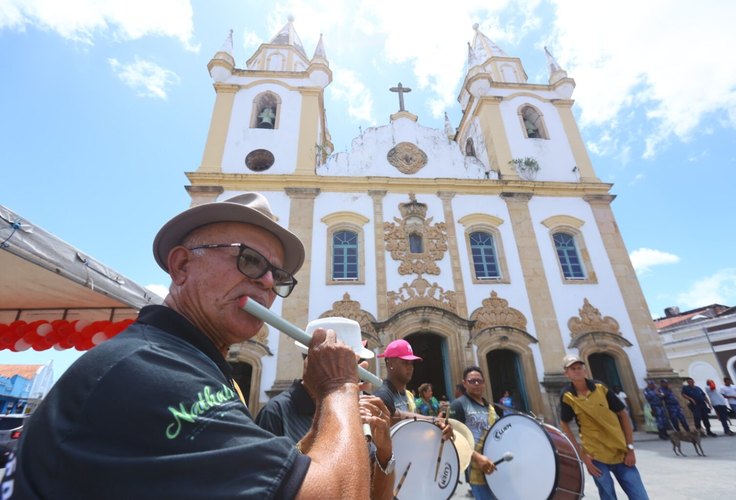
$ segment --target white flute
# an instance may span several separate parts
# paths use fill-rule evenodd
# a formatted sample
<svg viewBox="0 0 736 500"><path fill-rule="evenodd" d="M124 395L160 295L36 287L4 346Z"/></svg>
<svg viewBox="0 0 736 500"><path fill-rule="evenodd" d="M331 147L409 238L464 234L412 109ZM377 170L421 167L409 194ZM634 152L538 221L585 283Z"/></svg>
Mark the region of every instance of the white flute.
<svg viewBox="0 0 736 500"><path fill-rule="evenodd" d="M311 336L304 331L279 316L255 301L251 300L247 297L243 297L240 304L242 309L284 333L293 339L309 347ZM358 371L361 379L371 383L376 388L381 386L383 381L375 375L362 367L358 366Z"/></svg>

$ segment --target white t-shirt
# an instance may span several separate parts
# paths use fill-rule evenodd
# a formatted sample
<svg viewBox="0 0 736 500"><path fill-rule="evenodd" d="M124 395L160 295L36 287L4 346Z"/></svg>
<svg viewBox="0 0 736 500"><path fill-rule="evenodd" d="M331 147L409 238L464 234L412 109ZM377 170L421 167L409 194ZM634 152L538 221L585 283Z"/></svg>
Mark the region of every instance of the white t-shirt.
<svg viewBox="0 0 736 500"><path fill-rule="evenodd" d="M720 392L726 399L729 405L736 406L736 385L731 385L729 386L723 386L720 388Z"/></svg>

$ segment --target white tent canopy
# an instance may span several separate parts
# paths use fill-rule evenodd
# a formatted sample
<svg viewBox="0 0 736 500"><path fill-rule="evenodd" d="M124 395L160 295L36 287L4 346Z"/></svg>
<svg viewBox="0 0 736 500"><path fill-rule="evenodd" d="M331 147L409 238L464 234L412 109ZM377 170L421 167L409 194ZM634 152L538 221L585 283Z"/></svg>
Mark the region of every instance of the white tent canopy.
<svg viewBox="0 0 736 500"><path fill-rule="evenodd" d="M42 320L79 320L87 322L101 320L115 321L134 318L141 307L161 302L161 298L41 228L33 225L8 208L0 206L0 324L6 325L19 320L30 322Z"/></svg>

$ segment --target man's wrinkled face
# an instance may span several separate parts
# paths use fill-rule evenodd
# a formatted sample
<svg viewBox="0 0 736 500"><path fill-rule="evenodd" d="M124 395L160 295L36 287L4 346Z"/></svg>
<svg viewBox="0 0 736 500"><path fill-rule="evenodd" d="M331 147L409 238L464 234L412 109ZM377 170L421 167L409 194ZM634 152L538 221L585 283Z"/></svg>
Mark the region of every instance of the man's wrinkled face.
<svg viewBox="0 0 736 500"><path fill-rule="evenodd" d="M577 381L584 380L586 376L586 369L585 365L581 362L577 362L570 366L565 369L565 373L569 380L573 381Z"/></svg>
<svg viewBox="0 0 736 500"><path fill-rule="evenodd" d="M263 322L242 310L239 305L240 300L246 296L269 308L277 296L272 289L274 283L271 271L256 279L249 278L240 272L237 266L239 248L226 248L187 250L200 245L242 243L261 253L273 266L282 267L284 258L284 251L280 242L273 234L257 226L240 223L229 222L208 225L193 231L180 246L171 251L170 257L175 264L171 272L178 309L215 342L219 350L248 339L257 334Z"/></svg>

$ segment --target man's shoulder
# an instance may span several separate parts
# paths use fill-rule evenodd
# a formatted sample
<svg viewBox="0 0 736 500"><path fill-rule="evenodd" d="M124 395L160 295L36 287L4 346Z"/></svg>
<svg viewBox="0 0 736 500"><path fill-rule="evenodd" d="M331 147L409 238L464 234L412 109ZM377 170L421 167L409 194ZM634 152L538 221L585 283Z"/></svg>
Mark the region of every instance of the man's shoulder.
<svg viewBox="0 0 736 500"><path fill-rule="evenodd" d="M386 397L393 398L393 393L392 389L388 380L384 380L384 383L375 390L373 394L383 399Z"/></svg>

